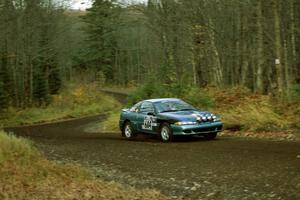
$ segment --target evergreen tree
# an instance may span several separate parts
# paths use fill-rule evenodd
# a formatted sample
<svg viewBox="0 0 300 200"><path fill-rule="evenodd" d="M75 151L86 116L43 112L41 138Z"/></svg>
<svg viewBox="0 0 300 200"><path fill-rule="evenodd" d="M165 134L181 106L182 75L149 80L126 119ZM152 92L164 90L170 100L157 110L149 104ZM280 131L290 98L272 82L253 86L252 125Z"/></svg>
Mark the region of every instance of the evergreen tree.
<svg viewBox="0 0 300 200"><path fill-rule="evenodd" d="M61 69L66 68L72 63L70 54L64 53L69 51L66 38L69 38L68 26L66 24L64 10L56 5L57 1L47 0L0 0L0 56L1 78L1 90L0 92L3 105L8 104L13 106L22 107L31 106L34 104L41 105L48 102L49 97L49 93L53 94L57 92L61 86L62 79Z"/></svg>
<svg viewBox="0 0 300 200"><path fill-rule="evenodd" d="M0 110L4 109L8 107L9 99L9 90L7 68L7 59L5 57L2 57L1 61L0 59Z"/></svg>
<svg viewBox="0 0 300 200"><path fill-rule="evenodd" d="M83 59L86 64L93 67L98 71L102 71L105 75L106 79L111 81L115 79L113 67L115 59L116 46L117 46L115 35L119 16L120 8L115 1L105 0L95 0L93 4L92 8L88 9L88 13L84 16L82 18L85 23L87 23L87 26L85 30L87 34L87 47L86 52L81 56L85 57Z"/></svg>
<svg viewBox="0 0 300 200"><path fill-rule="evenodd" d="M51 95L55 94L59 94L58 93L62 85L62 82L59 68L57 67L53 67L50 69L49 76L49 81L48 85L49 87L49 91Z"/></svg>
<svg viewBox="0 0 300 200"><path fill-rule="evenodd" d="M40 106L46 103L46 104L49 103L49 97L48 86L45 71L43 70L43 66L39 66L41 67L36 68L34 72L33 78L34 82L33 87L33 95L34 99L38 106Z"/></svg>

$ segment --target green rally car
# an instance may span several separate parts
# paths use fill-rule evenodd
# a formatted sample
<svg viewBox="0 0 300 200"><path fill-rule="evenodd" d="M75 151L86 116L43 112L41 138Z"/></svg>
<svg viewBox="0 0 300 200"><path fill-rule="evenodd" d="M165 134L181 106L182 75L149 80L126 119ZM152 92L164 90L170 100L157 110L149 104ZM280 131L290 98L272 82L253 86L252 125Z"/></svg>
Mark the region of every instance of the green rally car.
<svg viewBox="0 0 300 200"><path fill-rule="evenodd" d="M223 124L218 116L208 112L199 110L179 99L171 98L165 98L163 99L153 99L141 101L128 109L123 109L120 118L119 125L122 132L122 136L131 139L139 133L155 134L159 136L163 142L168 142L172 140L175 135L201 135L208 139L214 139L217 135L217 133L222 131Z"/></svg>

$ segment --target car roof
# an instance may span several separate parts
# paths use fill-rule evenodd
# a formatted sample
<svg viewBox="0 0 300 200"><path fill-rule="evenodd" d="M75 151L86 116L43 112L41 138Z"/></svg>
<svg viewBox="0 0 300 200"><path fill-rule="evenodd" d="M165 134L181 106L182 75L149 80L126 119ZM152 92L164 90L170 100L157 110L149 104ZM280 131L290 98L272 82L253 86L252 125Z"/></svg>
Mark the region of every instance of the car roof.
<svg viewBox="0 0 300 200"><path fill-rule="evenodd" d="M156 99L151 99L145 100L143 101L148 101L153 103L157 102L166 101L175 101L173 100L177 101L181 99L175 98L158 98Z"/></svg>

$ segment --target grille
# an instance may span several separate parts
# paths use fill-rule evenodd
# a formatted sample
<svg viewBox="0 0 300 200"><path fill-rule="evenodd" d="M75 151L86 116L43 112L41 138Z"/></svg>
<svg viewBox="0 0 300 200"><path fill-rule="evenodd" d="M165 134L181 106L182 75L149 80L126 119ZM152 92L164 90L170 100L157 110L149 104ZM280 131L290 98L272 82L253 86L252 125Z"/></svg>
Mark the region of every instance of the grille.
<svg viewBox="0 0 300 200"><path fill-rule="evenodd" d="M216 126L214 127L202 128L198 128L194 129L184 130L185 133L191 133L192 131L197 133L206 132L220 131L222 128L222 126Z"/></svg>

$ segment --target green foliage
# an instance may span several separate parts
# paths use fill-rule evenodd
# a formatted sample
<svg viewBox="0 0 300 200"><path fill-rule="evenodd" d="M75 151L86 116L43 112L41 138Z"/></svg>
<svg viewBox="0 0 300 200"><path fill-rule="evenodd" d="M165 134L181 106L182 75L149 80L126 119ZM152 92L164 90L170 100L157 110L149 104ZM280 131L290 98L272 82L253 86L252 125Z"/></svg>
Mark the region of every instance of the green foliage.
<svg viewBox="0 0 300 200"><path fill-rule="evenodd" d="M131 105L136 103L140 101L145 99L158 98L168 97L169 93L166 89L165 86L154 81L147 81L147 82L136 90L132 92L130 92L127 98L127 101L128 105Z"/></svg>
<svg viewBox="0 0 300 200"><path fill-rule="evenodd" d="M209 89L209 94L214 97L215 101L215 106L213 109L214 112L219 113L225 125L226 129L234 130L257 131L273 131L286 130L291 128L291 124L294 119L296 115L292 115L288 116L288 107L283 105L282 103L266 95L253 94L250 90L244 87L235 87L231 88L222 89L212 88ZM288 120L290 116L292 120Z"/></svg>
<svg viewBox="0 0 300 200"><path fill-rule="evenodd" d="M36 103L39 106L43 105L43 103L44 103L48 104L50 99L48 98L50 97L49 95L47 82L46 75L41 68L37 68L34 74L33 79L33 96Z"/></svg>
<svg viewBox="0 0 300 200"><path fill-rule="evenodd" d="M86 27L83 28L87 36L85 43L85 50L80 52L82 53L77 55L77 61L80 66L85 66L92 67L99 71L103 72L107 81L113 81L114 77L113 67L114 63L114 58L117 45L116 42L116 38L115 34L116 28L115 24L118 24L119 12L120 8L115 1L99 0L94 0L92 8L88 9L88 13L80 18L86 23Z"/></svg>
<svg viewBox="0 0 300 200"><path fill-rule="evenodd" d="M188 92L187 92L185 97L182 98L186 100L186 101L195 106L202 109L208 109L213 108L215 103L213 98L210 96L209 96L208 92L203 89L194 87L191 87Z"/></svg>
<svg viewBox="0 0 300 200"><path fill-rule="evenodd" d="M0 111L5 108L7 108L8 102L7 94L6 93L4 89L4 85L2 80L1 79L1 75L0 77Z"/></svg>
<svg viewBox="0 0 300 200"><path fill-rule="evenodd" d="M23 107L29 107L35 105L43 105L49 103L49 93L54 94L61 88L60 75L64 75L60 69L67 69L70 65L71 61L70 56L67 52L71 49L67 44L69 36L68 27L65 20L64 11L61 7L56 5L59 2L44 0L5 0L0 2L0 66L2 86L6 90L3 96L3 90L0 91L1 94L0 107L4 107L4 96L8 95L6 102L8 106ZM57 70L53 71L54 66Z"/></svg>
<svg viewBox="0 0 300 200"><path fill-rule="evenodd" d="M4 58L0 60L0 110L8 107L9 100L8 89L8 77L5 59ZM1 53L0 55L1 57Z"/></svg>
<svg viewBox="0 0 300 200"><path fill-rule="evenodd" d="M84 67L93 67L101 69L105 76L106 80L119 85L127 86L131 83L144 84L153 73L160 83L177 82L184 85L193 85L202 87L214 85L221 87L241 85L248 87L253 92L277 94L286 89L285 78L295 83L295 78L300 74L298 65L299 55L295 53L300 41L292 38L299 38L297 27L300 17L298 10L300 4L296 4L296 0L281 1L275 0L272 5L267 1L226 1L212 0L208 1L194 0L149 0L145 5L123 6L118 6L118 1L95 0L93 6L83 18L87 26L86 31L88 35L86 52L80 55ZM278 69L274 63L274 56L281 60L285 60ZM264 34L269 35L275 39L270 41ZM286 70L275 72L280 68L286 68ZM283 21L287 23L277 23Z"/></svg>
<svg viewBox="0 0 300 200"><path fill-rule="evenodd" d="M208 94L204 89L202 89L190 86L185 86L181 84L176 83L166 84L160 84L154 81L148 81L148 82L140 87L135 91L129 93L127 101L129 105L131 105L145 99L156 98L168 98L166 97L175 98L180 98L200 108L207 109L212 108L214 105L214 100Z"/></svg>
<svg viewBox="0 0 300 200"><path fill-rule="evenodd" d="M227 129L238 130L263 131L267 131L282 130L289 128L289 121L283 116L275 112L271 103L268 98L263 98L256 102L252 102L248 99L245 103L237 105L227 110L219 110L220 113Z"/></svg>
<svg viewBox="0 0 300 200"><path fill-rule="evenodd" d="M11 107L7 109L6 113L1 113L0 117L0 126L9 126L29 124L46 122L79 117L96 114L107 112L120 107L119 103L111 97L107 96L100 92L98 87L94 84L84 85L76 85L70 84L62 90L60 94L52 96L52 101L49 105L42 107L34 107L23 109L19 109Z"/></svg>
<svg viewBox="0 0 300 200"><path fill-rule="evenodd" d="M48 84L49 88L49 92L51 95L58 94L59 91L62 85L62 82L60 72L58 67L53 67L51 70L50 74L49 75L49 82Z"/></svg>
<svg viewBox="0 0 300 200"><path fill-rule="evenodd" d="M116 132L120 131L119 124L120 115L120 111L119 110L115 110L117 111L110 112L106 120L103 122L91 127L90 126L88 130L85 131L90 132L99 132L103 133L112 132Z"/></svg>
<svg viewBox="0 0 300 200"><path fill-rule="evenodd" d="M0 131L0 165L5 162L12 160L14 160L23 165L28 165L33 161L41 155L31 146L31 142L28 140L21 138L17 138L14 136L10 134L11 135L6 135L6 134Z"/></svg>
<svg viewBox="0 0 300 200"><path fill-rule="evenodd" d="M300 84L294 84L296 85L292 85L292 87L290 89L290 98L292 102L300 102Z"/></svg>

